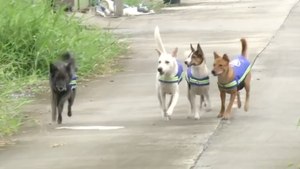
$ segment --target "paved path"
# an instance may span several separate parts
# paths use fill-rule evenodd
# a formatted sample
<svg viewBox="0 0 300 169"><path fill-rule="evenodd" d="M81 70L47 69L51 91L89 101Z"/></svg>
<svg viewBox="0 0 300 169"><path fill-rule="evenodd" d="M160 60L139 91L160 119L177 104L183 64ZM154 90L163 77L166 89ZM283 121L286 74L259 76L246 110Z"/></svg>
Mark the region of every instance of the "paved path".
<svg viewBox="0 0 300 169"><path fill-rule="evenodd" d="M300 69L298 64L300 61L299 55L300 51L299 43L300 35L300 2L295 7L270 44L261 55L255 64L254 79L251 95L252 99L251 108L251 113L244 114L242 113L236 113L235 119L228 125L222 125L211 140L207 150L203 154L194 169L300 169L300 131L297 127L298 120L300 119L299 108L299 95L300 89L299 87L300 77L298 73ZM254 81L259 77L260 81Z"/></svg>
<svg viewBox="0 0 300 169"><path fill-rule="evenodd" d="M186 97L186 85L182 82L181 89L181 95L172 120L167 122L161 119L154 85L157 57L153 35L153 30L156 25L160 26L162 37L167 49L171 50L175 47L179 47L179 60L184 60L184 54L189 48L189 44L200 42L208 60L208 64L211 69L213 50L223 51L233 55L240 51L239 37L245 37L249 40L250 54L252 59L266 46L285 19L296 0L277 1L273 0L263 1L259 0L247 1L234 0L230 1L200 1L194 2L190 0L183 6L164 10L161 14L144 16L115 19L111 20L93 17L88 19L87 22L113 29L114 32L120 34L130 41L130 51L121 61L123 71L114 75L99 78L80 87L72 118L67 118L65 113L62 127L79 126L121 126L125 128L113 130L57 130L55 125L49 125L50 115L49 101L47 97L25 109L35 115L40 125L36 127L32 127L16 137L16 144L0 149L0 169L15 169L19 168L42 169L100 169L126 169L181 169L193 167L198 158L203 159L201 155L209 139L219 125L219 121L216 117L219 107L218 91L215 84L211 88L211 99L213 103L213 111L204 115L199 121L185 119L189 109ZM237 110L235 117L229 127L234 128L237 124L249 125L259 121L268 120L271 124L273 117L271 112L274 102L267 102L270 107L263 103L261 95L262 90L255 92L261 85L275 81L275 77L268 77L272 71L265 71L269 65L263 62L263 56L254 69L253 91L251 103L251 111L246 114ZM264 93L272 99L277 99L277 103L284 103L288 100L281 98L269 88ZM285 80L280 83L287 83L296 91L292 79ZM295 63L294 60L284 60L277 52L276 57L287 63ZM262 113L258 115L257 111L265 111L270 113L269 117ZM204 164L211 165L211 160L208 155ZM218 134L226 134L225 129L218 130ZM212 77L212 85L217 83ZM278 125L293 124L286 122ZM267 127L262 124L261 128ZM280 137L275 135L275 139Z"/></svg>

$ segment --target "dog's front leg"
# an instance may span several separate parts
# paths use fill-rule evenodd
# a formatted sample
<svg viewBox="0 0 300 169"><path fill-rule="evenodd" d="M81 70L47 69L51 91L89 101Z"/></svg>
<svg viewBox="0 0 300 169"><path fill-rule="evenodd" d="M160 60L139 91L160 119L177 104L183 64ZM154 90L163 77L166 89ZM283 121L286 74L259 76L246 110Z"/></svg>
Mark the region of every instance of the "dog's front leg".
<svg viewBox="0 0 300 169"><path fill-rule="evenodd" d="M228 105L225 114L224 112L223 118L224 120L228 120L230 117L232 109L232 106L236 97L237 93L237 91L232 91L232 93L230 95L230 101Z"/></svg>
<svg viewBox="0 0 300 169"><path fill-rule="evenodd" d="M187 118L191 118L193 116L191 115L195 113L195 99L192 98L192 94L190 93L192 93L190 88L188 88L188 99L190 103L190 112L189 110Z"/></svg>
<svg viewBox="0 0 300 169"><path fill-rule="evenodd" d="M57 117L57 104L58 102L56 92L55 94L52 90L52 101L51 105L52 111L52 122L55 122Z"/></svg>
<svg viewBox="0 0 300 169"><path fill-rule="evenodd" d="M66 94L68 95L65 95L60 98L59 97L57 108L58 106L58 118L57 123L60 124L62 123L62 114L64 106L65 101L70 97L70 94Z"/></svg>
<svg viewBox="0 0 300 169"><path fill-rule="evenodd" d="M225 110L225 103L226 95L225 91L220 91L221 105L221 109L219 114L218 117L219 118L223 117Z"/></svg>
<svg viewBox="0 0 300 169"><path fill-rule="evenodd" d="M74 101L76 94L76 89L74 89L71 94L70 98L68 100L68 116L71 117L72 115L72 109L71 109L74 102Z"/></svg>
<svg viewBox="0 0 300 169"><path fill-rule="evenodd" d="M64 104L65 103L60 101L58 105L58 116L57 123L60 124L62 123L62 113L64 105Z"/></svg>
<svg viewBox="0 0 300 169"><path fill-rule="evenodd" d="M168 121L170 119L173 112L174 108L177 103L179 97L179 93L177 90L172 97L173 97L172 100L172 101L169 107L168 106L167 115Z"/></svg>
<svg viewBox="0 0 300 169"><path fill-rule="evenodd" d="M160 105L161 112L162 118L165 118L166 116L166 94L164 94L160 91L158 91L158 97Z"/></svg>

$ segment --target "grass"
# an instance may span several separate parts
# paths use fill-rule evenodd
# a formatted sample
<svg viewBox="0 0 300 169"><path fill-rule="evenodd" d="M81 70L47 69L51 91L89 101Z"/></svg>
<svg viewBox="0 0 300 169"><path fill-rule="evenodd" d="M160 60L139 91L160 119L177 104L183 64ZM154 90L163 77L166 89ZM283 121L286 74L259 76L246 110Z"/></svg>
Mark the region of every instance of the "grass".
<svg viewBox="0 0 300 169"><path fill-rule="evenodd" d="M79 69L79 77L85 76L98 73L104 73L103 68L109 63L125 49L125 45L118 42L118 38L106 31L93 28L86 29L79 20L72 16L67 16L65 12L61 9L54 12L49 3L49 0L30 0L14 1L0 0L0 71L0 136L9 135L16 132L22 121L22 116L19 112L22 105L28 103L27 99L22 99L13 97L14 92L23 91L24 87L39 82L48 78L48 67L49 63L57 59L60 54L66 51L70 51L75 54L76 59Z"/></svg>
<svg viewBox="0 0 300 169"><path fill-rule="evenodd" d="M12 97L12 94L16 91L20 90L20 85L12 81L3 81L3 79L1 79L2 82L6 82L1 84L0 91L0 138L7 135L11 135L11 134L16 132L20 126L22 121L22 114L19 113L22 106L23 105L29 102L30 101L23 98L20 98Z"/></svg>

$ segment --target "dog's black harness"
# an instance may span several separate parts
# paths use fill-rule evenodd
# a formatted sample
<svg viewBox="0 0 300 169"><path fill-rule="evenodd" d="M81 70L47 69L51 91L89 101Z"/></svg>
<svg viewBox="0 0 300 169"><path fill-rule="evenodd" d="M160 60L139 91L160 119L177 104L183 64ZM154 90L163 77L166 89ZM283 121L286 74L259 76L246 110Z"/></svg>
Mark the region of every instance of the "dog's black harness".
<svg viewBox="0 0 300 169"><path fill-rule="evenodd" d="M69 84L69 85L71 88L73 90L77 88L77 77L75 74L72 78L70 83Z"/></svg>

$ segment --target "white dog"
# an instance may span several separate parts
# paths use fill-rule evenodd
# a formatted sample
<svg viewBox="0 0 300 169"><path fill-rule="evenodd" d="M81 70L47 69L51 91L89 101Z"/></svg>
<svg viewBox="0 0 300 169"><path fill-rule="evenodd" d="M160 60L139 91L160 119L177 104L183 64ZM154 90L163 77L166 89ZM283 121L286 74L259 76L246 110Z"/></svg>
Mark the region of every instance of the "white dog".
<svg viewBox="0 0 300 169"><path fill-rule="evenodd" d="M200 117L199 111L201 111L202 105L205 101L207 109L205 110L209 111L211 110L211 106L209 94L209 71L205 62L205 59L204 54L200 46L200 44L197 45L197 50L195 50L192 45L190 45L191 51L191 52L188 57L185 61L185 63L188 67L186 78L188 85L188 98L191 106L191 110L188 116L188 118L193 114L194 114L194 118L198 120ZM196 95L200 95L200 110L196 110Z"/></svg>
<svg viewBox="0 0 300 169"><path fill-rule="evenodd" d="M162 117L166 119L166 120L170 120L172 114L175 106L177 103L179 96L179 84L182 80L183 66L176 60L177 50L179 49L175 48L172 54L167 53L165 49L160 36L159 29L157 26L155 29L154 36L158 47L157 51L159 55L157 72L158 71L156 79L156 87L159 101L161 109ZM166 96L170 94L170 100L167 106L166 103Z"/></svg>

